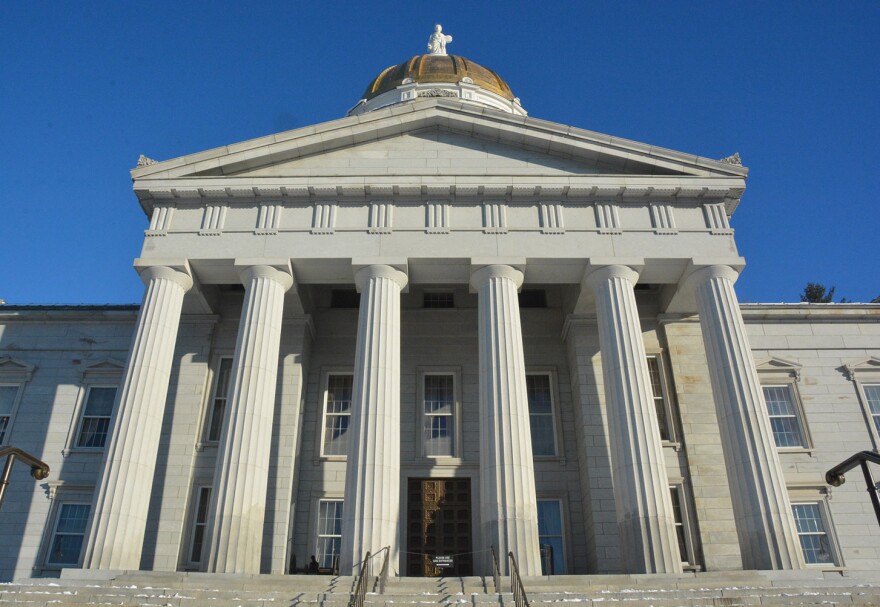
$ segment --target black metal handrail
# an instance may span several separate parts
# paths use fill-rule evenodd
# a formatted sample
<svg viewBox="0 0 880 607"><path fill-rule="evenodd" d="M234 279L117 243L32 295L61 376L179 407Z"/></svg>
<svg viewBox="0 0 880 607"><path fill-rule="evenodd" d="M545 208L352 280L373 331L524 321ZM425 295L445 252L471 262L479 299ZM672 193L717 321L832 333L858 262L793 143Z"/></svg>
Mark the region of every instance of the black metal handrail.
<svg viewBox="0 0 880 607"><path fill-rule="evenodd" d="M389 565L390 546L386 546L374 555L374 557L384 551L385 555L384 554L383 563L379 575L376 580L379 594L384 594L387 580Z"/></svg>
<svg viewBox="0 0 880 607"><path fill-rule="evenodd" d="M524 587L513 552L511 550L508 554L511 583L511 589L516 607L530 607L529 604Z"/></svg>
<svg viewBox="0 0 880 607"><path fill-rule="evenodd" d="M852 456L826 472L825 478L827 483L835 487L842 485L845 481L845 473L857 466L861 467L865 480L871 501L879 524L880 524L880 484L875 482L868 466L869 462L880 465L880 454L869 451L862 451Z"/></svg>
<svg viewBox="0 0 880 607"><path fill-rule="evenodd" d="M350 598L349 607L363 607L367 590L366 585L370 570L371 553L367 551L362 562L358 576L358 580L355 588Z"/></svg>
<svg viewBox="0 0 880 607"><path fill-rule="evenodd" d="M0 447L0 458L6 457L6 461L0 482L0 505L2 505L6 490L9 484L9 480L15 459L19 458L31 466L31 476L37 480L42 480L48 477L50 469L46 463L32 455L16 447L9 446L5 447Z"/></svg>
<svg viewBox="0 0 880 607"><path fill-rule="evenodd" d="M500 569L498 556L494 546L490 546L493 570L493 578L495 590L496 594L500 594Z"/></svg>

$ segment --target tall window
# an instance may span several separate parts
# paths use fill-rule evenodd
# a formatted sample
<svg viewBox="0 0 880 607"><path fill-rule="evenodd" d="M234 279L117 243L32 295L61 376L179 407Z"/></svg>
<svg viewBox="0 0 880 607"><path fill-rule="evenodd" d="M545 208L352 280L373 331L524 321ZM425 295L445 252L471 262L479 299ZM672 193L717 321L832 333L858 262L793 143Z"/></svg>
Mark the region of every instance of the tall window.
<svg viewBox="0 0 880 607"><path fill-rule="evenodd" d="M791 505L805 561L808 564L833 564L835 560L822 510L818 502L796 503Z"/></svg>
<svg viewBox="0 0 880 607"><path fill-rule="evenodd" d="M109 431L114 401L116 396L117 387L109 387L90 386L87 391L85 405L83 409L81 424L76 446L86 448L104 448Z"/></svg>
<svg viewBox="0 0 880 607"><path fill-rule="evenodd" d="M455 456L455 397L454 374L426 374L423 378L423 443L425 456Z"/></svg>
<svg viewBox="0 0 880 607"><path fill-rule="evenodd" d="M318 523L316 553L316 558L321 568L332 568L339 554L342 534L342 514L343 504L342 500L320 500L318 504Z"/></svg>
<svg viewBox="0 0 880 607"><path fill-rule="evenodd" d="M548 560L552 555L553 575L565 574L565 561L564 538L561 505L561 501L554 499L542 500L537 500L538 514L539 543L542 551L542 574L547 576L551 573L547 568ZM550 554L546 553L549 548Z"/></svg>
<svg viewBox="0 0 880 607"><path fill-rule="evenodd" d="M651 382L652 391L658 422L660 436L662 441L669 441L673 440L673 435L671 431L671 418L670 411L665 394L662 372L660 361L658 356L647 356L647 361Z"/></svg>
<svg viewBox="0 0 880 607"><path fill-rule="evenodd" d="M202 559L202 554L207 527L212 487L201 487L198 489L195 513L193 520L193 526L192 539L189 559L191 563L200 563Z"/></svg>
<svg viewBox="0 0 880 607"><path fill-rule="evenodd" d="M84 504L65 503L60 506L57 517L50 547L46 560L48 565L75 566L79 565L83 542L90 510L90 505Z"/></svg>
<svg viewBox="0 0 880 607"><path fill-rule="evenodd" d="M880 384L865 384L863 387L869 409L873 422L878 434L880 434ZM2 443L2 439L0 439L0 443Z"/></svg>
<svg viewBox="0 0 880 607"><path fill-rule="evenodd" d="M790 385L770 385L762 387L771 423L774 438L777 448L790 448L807 447L799 419L797 409L792 397Z"/></svg>
<svg viewBox="0 0 880 607"><path fill-rule="evenodd" d="M0 445L4 444L7 437L7 431L9 427L19 389L19 385L0 385Z"/></svg>
<svg viewBox="0 0 880 607"><path fill-rule="evenodd" d="M219 441L226 409L228 397L232 363L232 359L227 357L220 360L215 379L212 402L209 408L208 421L206 425L207 431L205 437L207 441L214 442Z"/></svg>
<svg viewBox="0 0 880 607"><path fill-rule="evenodd" d="M526 379L527 395L528 399L533 456L537 457L546 456L553 456L557 454L554 412L550 378L550 374L527 374Z"/></svg>
<svg viewBox="0 0 880 607"><path fill-rule="evenodd" d="M684 494L682 487L678 485L672 485L670 491L679 553L681 562L688 565L696 565L694 553L686 507Z"/></svg>
<svg viewBox="0 0 880 607"><path fill-rule="evenodd" d="M322 455L347 456L348 444L348 433L350 421L352 396L353 376L349 374L329 374L327 378L327 387L325 393L324 428L322 446Z"/></svg>

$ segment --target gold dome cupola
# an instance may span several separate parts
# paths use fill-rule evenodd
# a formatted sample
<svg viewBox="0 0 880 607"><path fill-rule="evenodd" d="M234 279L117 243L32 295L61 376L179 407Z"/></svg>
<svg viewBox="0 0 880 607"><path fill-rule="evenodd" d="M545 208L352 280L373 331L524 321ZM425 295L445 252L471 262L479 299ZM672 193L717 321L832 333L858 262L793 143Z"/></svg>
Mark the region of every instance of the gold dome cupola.
<svg viewBox="0 0 880 607"><path fill-rule="evenodd" d="M410 102L420 98L438 97L455 98L465 101L520 115L527 114L507 83L495 72L463 57L446 54L446 45L452 41L452 37L442 33L442 26L436 25L428 43L429 54L415 56L404 62L387 68L371 81L357 105L349 111L347 115L356 115L400 103Z"/></svg>

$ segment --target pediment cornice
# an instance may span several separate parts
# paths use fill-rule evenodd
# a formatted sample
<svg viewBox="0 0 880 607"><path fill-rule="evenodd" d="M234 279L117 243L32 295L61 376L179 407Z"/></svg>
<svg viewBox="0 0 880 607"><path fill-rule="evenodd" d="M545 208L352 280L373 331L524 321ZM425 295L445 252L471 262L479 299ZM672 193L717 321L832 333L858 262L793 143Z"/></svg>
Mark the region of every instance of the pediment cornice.
<svg viewBox="0 0 880 607"><path fill-rule="evenodd" d="M621 168L621 172L745 178L749 170L743 167L534 118L517 116L446 99L428 99L255 139L153 164L145 164L132 170L133 180L208 176L229 176L245 170L318 154L427 129L435 128L592 162L599 160Z"/></svg>

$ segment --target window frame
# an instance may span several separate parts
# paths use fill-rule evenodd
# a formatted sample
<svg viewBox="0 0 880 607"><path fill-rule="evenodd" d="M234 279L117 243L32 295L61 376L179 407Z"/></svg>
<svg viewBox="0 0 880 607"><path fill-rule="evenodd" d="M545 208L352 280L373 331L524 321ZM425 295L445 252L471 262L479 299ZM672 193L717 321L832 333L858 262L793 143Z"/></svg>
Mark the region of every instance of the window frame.
<svg viewBox="0 0 880 607"><path fill-rule="evenodd" d="M874 420L876 414L871 411L865 388L867 386L880 385L880 357L869 357L861 360L851 362L844 365L848 378L854 385L858 400L863 412L871 441L875 451L880 450L880 430Z"/></svg>
<svg viewBox="0 0 880 607"><path fill-rule="evenodd" d="M812 497L791 498L792 517L799 544L799 556L804 567L812 569L830 569L837 570L842 567L842 556L833 528L827 503L827 497L819 495ZM794 507L801 505L815 505L824 528L823 532L827 539L830 551L831 561L826 563L807 563L801 539L802 535L818 535L818 533L802 533L797 528L796 518L794 514Z"/></svg>
<svg viewBox="0 0 880 607"><path fill-rule="evenodd" d="M48 495L51 504L47 511L34 572L40 574L49 571L59 571L64 568L82 567L90 526L92 522L93 512L92 498L95 487L91 485L84 485L61 481L49 481L47 485ZM88 518L83 534L83 539L77 564L53 563L51 552L54 542L59 519L64 505L83 505L88 507Z"/></svg>
<svg viewBox="0 0 880 607"><path fill-rule="evenodd" d="M320 565L321 561L317 555L322 554L319 550L319 545L322 538L333 538L338 537L341 545L342 539L342 532L344 524L345 506L345 502L344 498L336 495L325 495L317 497L314 501L314 505L311 529L313 530L313 541L311 545L315 551L311 554L314 554ZM334 502L342 505L342 511L340 517L340 532L338 535L334 534L322 534L320 529L321 517L321 504L329 502ZM332 560L331 562L331 570L332 568Z"/></svg>
<svg viewBox="0 0 880 607"><path fill-rule="evenodd" d="M526 372L526 379L530 376L543 375L548 377L550 391L554 448L554 454L550 455L534 455L534 445L532 445L532 458L536 461L547 461L558 460L564 458L564 451L562 438L561 415L559 404L558 379L555 367L527 367ZM531 412L529 409L529 417L530 441L531 439Z"/></svg>
<svg viewBox="0 0 880 607"><path fill-rule="evenodd" d="M419 457L437 464L449 463L453 464L461 461L463 452L462 435L461 368L456 366L444 367L420 367L416 368L418 380L416 400L417 414L417 440ZM452 410L453 444L453 455L430 455L426 453L424 430L427 415L425 411L425 380L426 376L452 376L453 386L453 406Z"/></svg>
<svg viewBox="0 0 880 607"><path fill-rule="evenodd" d="M32 378L35 367L22 361L9 357L0 357L0 386L17 387L17 391L13 399L12 404L5 427L3 431L3 435L0 439L0 445L11 445L10 439L21 404L26 385Z"/></svg>
<svg viewBox="0 0 880 607"><path fill-rule="evenodd" d="M678 450L681 444L677 428L676 410L673 404L673 393L671 381L668 373L669 367L666 363L665 357L662 351L646 353L646 364L648 368L650 379L650 366L647 359L652 359L656 361L661 393L659 397L654 393L652 382L651 387L651 395L656 407L658 398L662 399L662 405L665 413L666 429L669 439L664 439L660 433L661 442L665 446L671 446ZM658 432L661 431L658 418Z"/></svg>
<svg viewBox="0 0 880 607"><path fill-rule="evenodd" d="M222 374L222 366L225 360L230 360L230 369L229 382L224 404L224 416L228 410L229 390L233 377L233 353L219 353L215 355L207 377L206 384L211 388L206 392L208 397L204 405L204 411L201 417L202 427L198 435L200 438L196 448L198 452L209 446L217 447L222 439L223 419L220 425L220 436L215 440L209 437L215 411L215 405L217 390Z"/></svg>
<svg viewBox="0 0 880 607"><path fill-rule="evenodd" d="M6 417L6 423L0 430L0 446L7 445L11 445L11 441L8 440L11 435L16 416L23 392L23 383L8 381L0 375L0 388L14 388L16 391L12 399L12 403L8 414L4 414L0 410L0 419Z"/></svg>
<svg viewBox="0 0 880 607"><path fill-rule="evenodd" d="M71 451L94 452L102 452L107 448L108 444L112 437L113 423L113 418L116 408L116 401L119 395L118 385L115 386L99 382L84 386L82 401L80 408L76 430L74 434L74 440ZM81 445L80 442L83 432L86 419L108 419L108 424L107 433L102 446L93 446ZM90 415L86 415L91 394L94 389L114 389L114 403L111 407L110 415L104 416Z"/></svg>
<svg viewBox="0 0 880 607"><path fill-rule="evenodd" d="M801 364L775 357L756 364L761 386L761 397L764 402L764 411L767 417L772 432L772 418L778 416L771 416L766 400L764 389L782 387L786 388L793 408L803 444L799 446L780 446L776 444L775 436L773 435L774 445L778 453L809 453L814 449L814 445L807 421L806 413L798 386L800 379Z"/></svg>
<svg viewBox="0 0 880 607"><path fill-rule="evenodd" d="M685 551L689 560L680 562L685 571L702 571L702 566L700 562L695 524L695 517L693 513L691 497L685 479L679 479L669 483L670 500L672 504L672 492L677 493L679 504L679 511L682 519L681 523L675 521L675 527L682 526L685 543Z"/></svg>
<svg viewBox="0 0 880 607"><path fill-rule="evenodd" d="M72 453L87 454L103 454L112 440L113 433L125 366L122 362L109 359L91 362L83 371L69 430L65 448L62 453L65 458ZM95 447L79 446L79 441L82 429L89 397L92 388L112 388L116 390L113 403L109 417L107 436L103 446Z"/></svg>
<svg viewBox="0 0 880 607"><path fill-rule="evenodd" d="M554 570L554 575L566 575L570 573L571 569L571 565L569 555L570 551L569 547L568 534L569 525L568 514L567 501L565 497L560 495L550 494L545 495L539 494L536 498L536 506L541 502L556 502L559 507L561 530L560 538L562 543L563 553L562 562L565 570L561 572ZM538 524L539 530L538 538L539 550L541 546L540 524ZM543 565L543 559L541 559L541 565ZM542 576L544 574L542 569Z"/></svg>
<svg viewBox="0 0 880 607"><path fill-rule="evenodd" d="M354 405L354 371L349 367L347 368L330 368L323 370L321 382L320 408L320 415L318 431L319 438L316 442L317 452L317 456L320 460L329 461L347 461L347 454L326 454L324 450L325 448L325 437L327 413L327 402L329 383L330 377L339 375L352 377L352 403L348 415L351 420L351 409ZM349 431L351 431L351 424L349 420Z"/></svg>
<svg viewBox="0 0 880 607"><path fill-rule="evenodd" d="M213 486L205 484L198 484L193 487L191 506L189 510L188 540L185 545L186 552L183 560L187 569L199 571L205 559L205 551L209 544L209 540L207 533L210 526L210 519L211 501L213 497ZM192 558L195 545L197 528L200 524L204 526L204 532L202 538L202 544L200 548L200 559L196 561ZM206 519L204 523L199 523L199 517L200 507L202 503L202 495L207 490L207 502Z"/></svg>

